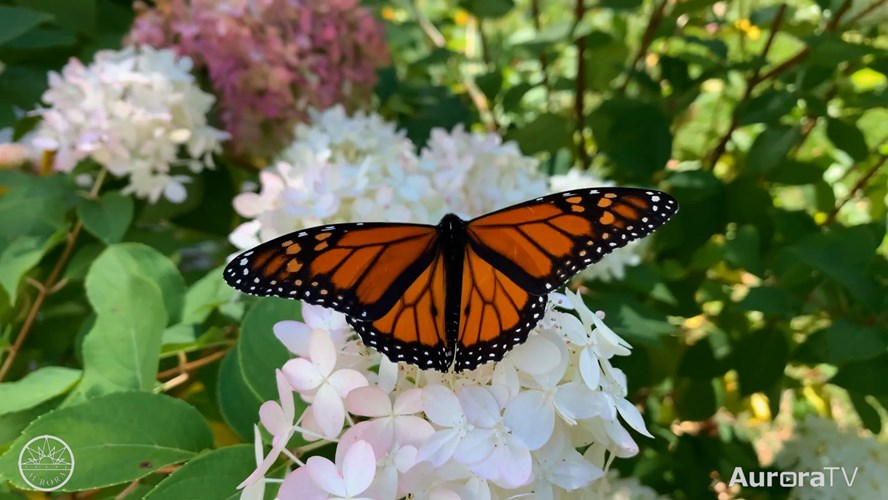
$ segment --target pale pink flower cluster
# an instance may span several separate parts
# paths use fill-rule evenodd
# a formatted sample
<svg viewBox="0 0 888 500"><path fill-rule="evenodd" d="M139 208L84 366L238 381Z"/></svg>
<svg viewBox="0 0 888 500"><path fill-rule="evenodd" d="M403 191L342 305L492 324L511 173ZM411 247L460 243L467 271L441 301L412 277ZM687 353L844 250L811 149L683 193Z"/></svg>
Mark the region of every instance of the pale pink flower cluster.
<svg viewBox="0 0 888 500"><path fill-rule="evenodd" d="M43 118L32 139L35 148L56 151L54 169L69 173L81 159L91 158L115 176L129 178L129 184L123 191L154 202L162 196L174 202L183 202L187 193L184 185L192 178L186 174L200 172L205 166L212 167L212 153L218 149L226 134L207 125L206 116L215 99L198 88L191 73L191 59L178 57L171 50L157 50L146 47L98 52L89 67L74 58L58 73L49 73L49 87L42 99L50 107L36 111Z"/></svg>
<svg viewBox="0 0 888 500"><path fill-rule="evenodd" d="M515 142L504 142L499 135L491 133L466 132L461 124L450 131L438 128L431 131L430 138L420 154L420 161L426 170L433 172L432 182L444 198L446 209L465 218L470 218L531 199L546 193L548 189L546 176L539 170L539 162L536 158L523 155ZM583 186L573 186L569 189Z"/></svg>
<svg viewBox="0 0 888 500"><path fill-rule="evenodd" d="M236 153L266 158L289 140L294 123L305 119L310 107L323 109L338 103L354 106L366 103L376 82L376 68L389 64L389 57L382 26L357 0L160 0L156 7L139 14L128 38L131 43L145 43L157 47L169 47L194 59L197 69L206 71L213 89L220 99L222 121L232 136L232 145Z"/></svg>
<svg viewBox="0 0 888 500"><path fill-rule="evenodd" d="M776 458L776 465L783 470L796 471L816 471L824 474L823 484L816 484L810 475L807 482L792 489L792 497L802 499L888 498L888 485L884 482L888 474L888 449L883 435L881 440L868 432L855 429L839 429L835 421L817 416L809 415L796 424L794 436L786 442Z"/></svg>
<svg viewBox="0 0 888 500"><path fill-rule="evenodd" d="M635 456L639 449L627 427L650 438L639 410L627 400L626 375L610 363L613 356L629 355L629 345L602 322L602 314L590 311L577 293L554 294L544 318L525 344L518 346L499 363L484 365L470 372L444 374L396 364L364 346L341 314L317 306L303 305L304 322L286 321L275 324L275 335L296 355L277 371L279 401L267 401L260 410L261 424L272 437L271 450L264 458L257 437L258 469L242 483L245 498L261 492L264 475L283 452L296 467L285 476L279 498L451 498L498 498L526 494L539 498L556 498L563 494L607 486L598 481L615 458ZM317 456L303 461L284 447L296 431L313 444L320 440L338 442L334 462ZM295 415L294 393L309 405L301 415Z"/></svg>
<svg viewBox="0 0 888 500"><path fill-rule="evenodd" d="M359 112L350 117L342 106L337 106L322 112L312 111L309 124L295 126L296 139L279 155L276 163L260 173L260 189L258 193L246 192L234 198L234 208L240 215L253 219L235 229L229 239L240 249L249 248L269 239L303 228L322 224L355 221L434 222L444 213L442 199L432 183L430 171L422 169L417 160L412 143L391 123L384 121L379 115Z"/></svg>

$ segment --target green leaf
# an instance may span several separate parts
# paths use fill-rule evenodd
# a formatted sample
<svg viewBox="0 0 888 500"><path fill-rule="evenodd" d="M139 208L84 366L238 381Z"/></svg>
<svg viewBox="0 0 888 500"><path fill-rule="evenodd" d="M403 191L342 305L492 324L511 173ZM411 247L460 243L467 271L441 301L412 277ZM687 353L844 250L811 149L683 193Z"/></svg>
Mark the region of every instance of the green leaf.
<svg viewBox="0 0 888 500"><path fill-rule="evenodd" d="M804 343L799 346L794 354L794 358L810 364L819 363L828 363L836 365L869 359L885 353L888 348L888 334L875 327L870 327L854 323L844 319L838 319L831 325L810 335Z"/></svg>
<svg viewBox="0 0 888 500"><path fill-rule="evenodd" d="M775 122L787 114L795 107L798 98L791 93L784 90L768 89L761 94L749 100L741 103L736 109L736 113L739 118L739 124L743 126L758 123L766 123Z"/></svg>
<svg viewBox="0 0 888 500"><path fill-rule="evenodd" d="M162 395L145 393L120 393L103 396L77 405L59 409L51 412L33 422L0 459L0 474L18 488L29 490L18 472L18 458L24 445L32 438L43 435L55 436L68 444L74 456L75 468L69 482L57 491L70 492L99 488L132 481L147 476L164 467L190 459L199 452L212 446L213 440L209 426L198 411L181 400Z"/></svg>
<svg viewBox="0 0 888 500"><path fill-rule="evenodd" d="M246 382L239 363L238 347L234 346L221 362L218 381L216 391L216 395L221 413L225 421L238 436L245 441L252 439L253 431L253 426L258 420L258 409L266 399L250 389Z"/></svg>
<svg viewBox="0 0 888 500"><path fill-rule="evenodd" d="M865 396L849 391L849 397L864 426L876 435L881 434L882 424L881 416L874 406L867 401Z"/></svg>
<svg viewBox="0 0 888 500"><path fill-rule="evenodd" d="M10 297L15 297L21 280L26 273L39 263L43 256L57 244L64 240L66 231L62 230L46 238L25 236L13 240L0 254L0 284L7 292Z"/></svg>
<svg viewBox="0 0 888 500"><path fill-rule="evenodd" d="M778 167L785 161L790 150L801 141L801 133L800 128L781 125L777 125L768 128L758 135L748 151L746 161L746 169L750 172L757 173L766 172Z"/></svg>
<svg viewBox="0 0 888 500"><path fill-rule="evenodd" d="M154 500L192 498L236 499L240 497L242 491L235 489L256 467L253 446L244 444L222 448L205 453L191 460L163 480L143 498L147 500Z"/></svg>
<svg viewBox="0 0 888 500"><path fill-rule="evenodd" d="M44 177L27 175L20 172L7 170L0 172L0 206L0 247L21 236L47 237L57 231L67 229L67 223L65 219L66 212L74 202L74 187L70 179L66 176L57 175Z"/></svg>
<svg viewBox="0 0 888 500"><path fill-rule="evenodd" d="M92 397L98 394L131 390L152 390L155 385L163 331L167 323L167 316L160 287L140 273L140 267L134 263L130 249L123 245L113 245L100 255L88 273L85 283L87 297L97 314L95 322L83 340L84 378L77 392L80 397Z"/></svg>
<svg viewBox="0 0 888 500"><path fill-rule="evenodd" d="M781 380L788 358L789 345L783 333L776 330L759 330L743 337L735 348L734 355L734 365L737 371L741 392L743 396L767 390Z"/></svg>
<svg viewBox="0 0 888 500"><path fill-rule="evenodd" d="M884 55L884 50L861 43L854 43L843 40L840 36L834 33L825 32L809 38L807 41L811 49L806 60L806 65L819 65L834 68L838 65L843 62L862 58L867 55L879 53Z"/></svg>
<svg viewBox="0 0 888 500"><path fill-rule="evenodd" d="M630 10L635 9L639 7L643 4L643 0L601 0L601 7L617 10Z"/></svg>
<svg viewBox="0 0 888 500"><path fill-rule="evenodd" d="M2 48L4 52L9 51L38 51L62 48L69 48L76 44L77 40L75 36L70 33L51 28L36 28L4 44Z"/></svg>
<svg viewBox="0 0 888 500"><path fill-rule="evenodd" d="M475 78L475 83L489 101L494 101L494 100L502 88L504 80L501 70L494 70Z"/></svg>
<svg viewBox="0 0 888 500"><path fill-rule="evenodd" d="M133 218L134 206L132 198L115 191L107 193L97 200L83 199L77 208L78 215L86 230L107 244L112 244L121 241Z"/></svg>
<svg viewBox="0 0 888 500"><path fill-rule="evenodd" d="M823 169L818 165L814 163L794 160L788 160L779 167L769 172L767 176L767 181L785 185L800 185L813 184L823 180Z"/></svg>
<svg viewBox="0 0 888 500"><path fill-rule="evenodd" d="M124 274L139 275L154 283L161 291L165 308L169 319L169 325L181 322L186 286L183 278L176 267L167 257L150 247L140 243L120 243L108 247L102 255L109 254L107 265L118 275ZM97 281L104 281L104 286L97 291L107 291L110 295L107 299L113 301L114 286L113 279L96 277ZM88 296L91 291L87 290Z"/></svg>
<svg viewBox="0 0 888 500"><path fill-rule="evenodd" d="M44 22L52 19L52 16L47 14L26 8L0 5L0 46L33 29Z"/></svg>
<svg viewBox="0 0 888 500"><path fill-rule="evenodd" d="M869 154L868 147L864 136L860 129L854 124L843 121L832 117L828 117L826 132L829 139L837 148L845 152L854 160L858 162L865 160Z"/></svg>
<svg viewBox="0 0 888 500"><path fill-rule="evenodd" d="M230 301L235 292L223 281L222 274L225 266L223 265L212 270L190 287L185 295L182 322L186 324L202 324L206 319L217 307Z"/></svg>
<svg viewBox="0 0 888 500"><path fill-rule="evenodd" d="M503 109L508 112L515 112L525 94L535 86L527 82L521 82L508 88L503 96L502 103Z"/></svg>
<svg viewBox="0 0 888 500"><path fill-rule="evenodd" d="M831 379L830 383L843 387L849 391L864 395L884 396L888 394L888 380L885 376L885 368L888 364L888 353L882 352L879 356L866 360L851 363L841 366L835 376Z"/></svg>
<svg viewBox="0 0 888 500"><path fill-rule="evenodd" d="M766 286L751 288L746 296L739 302L738 306L742 309L748 311L759 311L766 315L770 315L789 318L794 316L798 313L801 303L791 294L783 288Z"/></svg>
<svg viewBox="0 0 888 500"><path fill-rule="evenodd" d="M799 240L790 250L803 262L847 288L849 292L863 302L873 308L877 307L878 301L873 281L868 269L875 255L876 243L871 232L862 225L849 228L836 228L828 232L812 234Z"/></svg>
<svg viewBox="0 0 888 500"><path fill-rule="evenodd" d="M298 301L276 298L264 298L248 311L243 321L241 334L238 340L238 352L240 365L247 383L254 392L265 399L277 399L278 395L275 373L275 369L281 367L292 355L274 335L273 327L276 322L287 320L301 320L300 305Z"/></svg>
<svg viewBox="0 0 888 500"><path fill-rule="evenodd" d="M710 381L713 377L718 377L726 373L728 367L726 363L715 356L712 345L708 337L698 341L694 344L684 351L678 366L677 375L690 378Z"/></svg>
<svg viewBox="0 0 888 500"><path fill-rule="evenodd" d="M591 114L589 120L596 141L601 151L607 155L617 166L615 173L627 180L648 181L653 173L663 168L670 157L672 149L672 135L669 128L669 123L662 111L654 105L640 101L625 99L618 99L605 102Z"/></svg>
<svg viewBox="0 0 888 500"><path fill-rule="evenodd" d="M501 17L508 13L514 6L514 0L460 0L460 6L477 17L482 18L496 18Z"/></svg>
<svg viewBox="0 0 888 500"><path fill-rule="evenodd" d="M724 257L727 262L737 267L745 269L751 273L760 276L764 273L764 266L761 260L762 249L758 230L755 226L749 225L744 225L739 227L733 235L726 241L724 249Z"/></svg>
<svg viewBox="0 0 888 500"><path fill-rule="evenodd" d="M252 425L257 421L259 407L264 401L278 399L275 370L291 357L289 352L274 335L273 325L279 321L300 319L298 302L279 298L263 298L245 315L237 347L230 352L222 362L218 391L219 405L226 422L245 440L251 440L253 433ZM297 401L297 415L301 413L301 401Z"/></svg>
<svg viewBox="0 0 888 500"><path fill-rule="evenodd" d="M680 379L677 384L675 396L676 412L682 420L698 421L707 419L713 415L717 409L717 399L712 379Z"/></svg>
<svg viewBox="0 0 888 500"><path fill-rule="evenodd" d="M29 7L46 12L53 15L55 24L68 31L75 34L94 34L96 27L96 0L26 0Z"/></svg>
<svg viewBox="0 0 888 500"><path fill-rule="evenodd" d="M524 154L530 155L542 152L556 152L559 148L569 145L568 139L570 135L568 128L570 123L565 117L551 113L545 113L536 117L533 121L518 129L512 130L507 134L506 139L516 141Z"/></svg>
<svg viewBox="0 0 888 500"><path fill-rule="evenodd" d="M54 366L46 366L28 374L23 378L15 382L0 383L0 401L4 402L0 409L0 416L32 408L58 396L68 391L81 377L81 370Z"/></svg>
<svg viewBox="0 0 888 500"><path fill-rule="evenodd" d="M4 449L16 439L20 436L22 432L38 418L59 406L63 398L63 395L26 410L0 415L0 448Z"/></svg>

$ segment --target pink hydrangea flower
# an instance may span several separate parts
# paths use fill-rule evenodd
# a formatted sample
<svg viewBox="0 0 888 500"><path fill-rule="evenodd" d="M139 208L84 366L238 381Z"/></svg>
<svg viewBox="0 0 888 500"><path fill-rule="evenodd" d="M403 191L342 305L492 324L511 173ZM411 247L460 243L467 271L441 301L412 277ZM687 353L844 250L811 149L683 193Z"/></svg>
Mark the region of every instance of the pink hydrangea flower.
<svg viewBox="0 0 888 500"><path fill-rule="evenodd" d="M264 157L273 153L287 141L295 123L304 120L309 107L323 109L339 103L354 107L368 101L376 81L376 68L387 65L389 58L381 24L355 0L226 0L160 0L154 9L142 11L127 39L131 43L173 48L179 53L195 59L196 69L206 71L211 84L221 103L220 117L232 137L232 145L236 153Z"/></svg>

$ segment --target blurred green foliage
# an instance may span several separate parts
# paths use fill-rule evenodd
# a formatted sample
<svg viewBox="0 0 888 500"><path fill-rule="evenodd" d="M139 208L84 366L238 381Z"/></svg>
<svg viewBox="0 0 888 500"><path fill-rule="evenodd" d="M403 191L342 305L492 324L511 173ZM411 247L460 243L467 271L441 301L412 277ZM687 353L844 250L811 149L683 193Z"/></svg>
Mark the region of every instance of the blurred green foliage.
<svg viewBox="0 0 888 500"><path fill-rule="evenodd" d="M713 481L726 481L735 466L762 468L747 430L784 412L830 414L831 402L848 401L863 426L878 434L883 429L888 398L888 249L885 238L888 191L888 57L884 27L864 3L840 0L777 2L489 0L443 1L373 1L387 28L394 64L380 73L378 109L422 145L432 127L465 126L502 132L554 174L578 165L622 184L660 185L681 202L680 214L656 234L649 259L629 271L624 281L588 284L593 305L608 312L609 324L634 345L634 354L618 364L628 375L632 400L644 407L647 424L656 439L640 439L641 453L614 466L665 494L683 499L712 495ZM102 467L104 457L95 456L95 471L67 484L65 491L127 484L171 463L189 462L157 485L152 495L189 496L188 471L204 479L220 466L241 478L253 468L249 448L223 446L250 441L259 403L276 397L273 373L262 368L281 365L288 354L271 336L273 322L299 314L294 302L232 303L218 267L229 250L224 238L236 222L229 202L245 173L219 160L220 168L200 174L193 199L181 206L149 205L120 194L112 183L97 197L84 196L70 178L0 171L0 362L15 358L0 374L0 451L71 421L90 419L82 439L109 440L126 449L149 437L159 448L151 467ZM98 49L118 47L134 16L127 0L22 0L0 4L0 127L14 127L19 136L35 123L22 112L37 108L50 71L58 71L71 56L88 62ZM0 478L22 487L10 453L0 458ZM784 497L786 490L756 490L746 497ZM785 390L796 395L792 409L779 405ZM138 418L139 430L127 432L119 422ZM219 450L196 455L211 445L210 428ZM22 330L30 331L22 346L15 345Z"/></svg>

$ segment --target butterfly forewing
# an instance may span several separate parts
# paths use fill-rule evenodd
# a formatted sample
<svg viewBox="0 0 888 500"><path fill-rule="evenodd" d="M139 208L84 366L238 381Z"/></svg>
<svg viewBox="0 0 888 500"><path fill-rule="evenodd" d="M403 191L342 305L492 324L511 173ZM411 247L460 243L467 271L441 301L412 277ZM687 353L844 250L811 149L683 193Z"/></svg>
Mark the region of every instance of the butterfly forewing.
<svg viewBox="0 0 888 500"><path fill-rule="evenodd" d="M629 188L593 188L554 194L498 211L472 220L468 225L469 245L485 260L508 276L523 289L534 295L546 294L563 284L579 271L598 261L612 251L649 234L668 220L679 208L673 197L658 191Z"/></svg>
<svg viewBox="0 0 888 500"><path fill-rule="evenodd" d="M381 317L389 311L436 257L438 232L434 226L409 224L367 223L354 223L314 227L292 233L267 242L237 256L226 268L224 276L230 286L250 294L298 299L310 303L332 308L359 320L373 320Z"/></svg>

